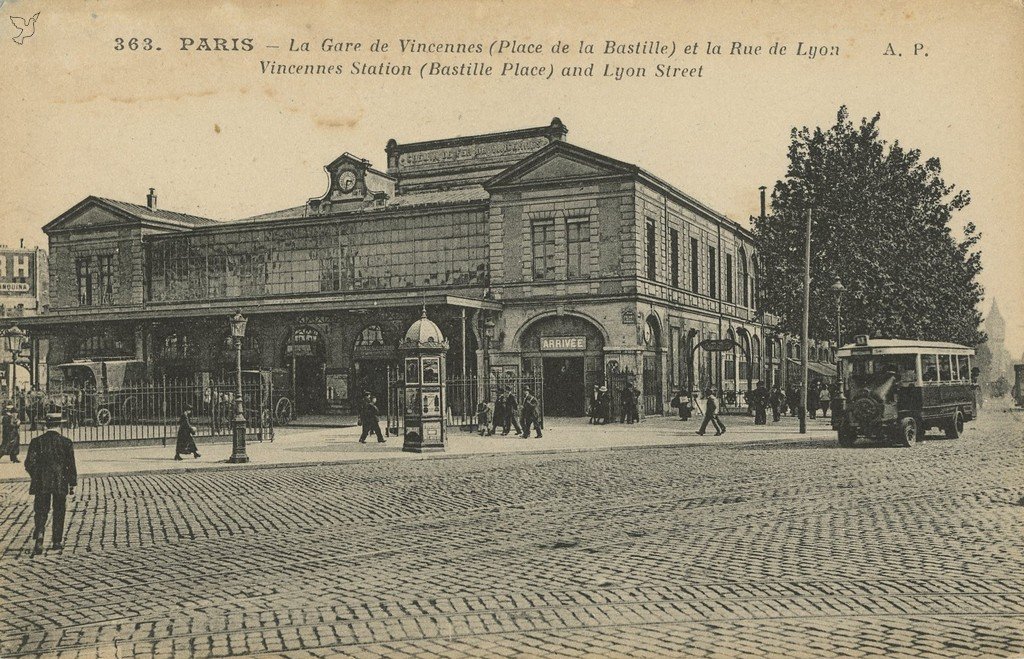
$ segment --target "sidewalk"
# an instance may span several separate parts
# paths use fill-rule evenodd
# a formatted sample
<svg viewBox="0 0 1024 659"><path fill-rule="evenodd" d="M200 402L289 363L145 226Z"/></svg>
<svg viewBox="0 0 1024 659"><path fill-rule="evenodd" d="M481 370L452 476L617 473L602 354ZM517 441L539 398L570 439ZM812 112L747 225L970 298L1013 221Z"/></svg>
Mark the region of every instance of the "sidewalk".
<svg viewBox="0 0 1024 659"><path fill-rule="evenodd" d="M169 472L351 462L387 459L433 459L493 454L601 450L632 447L677 446L789 441L836 442L828 419L807 419L807 434L799 435L797 418L787 417L766 426L754 426L752 417L730 416L723 419L728 429L725 435L716 438L710 430L704 437L696 434L700 418L684 422L672 417L651 417L638 424L589 425L586 419L548 419L542 439L497 435L484 437L456 429L449 431L449 448L443 453L416 454L401 452L402 437L389 437L384 445L370 438L365 445L358 442L360 428L279 428L274 442L247 442L248 465L231 465L226 462L231 453L231 442L199 443L201 458L186 457L183 461L173 461L173 439L165 446L106 448L83 448L75 452L79 475L120 474L164 471ZM5 458L0 460L0 481L28 480L23 464L12 464ZM20 458L25 460L30 434L24 433Z"/></svg>

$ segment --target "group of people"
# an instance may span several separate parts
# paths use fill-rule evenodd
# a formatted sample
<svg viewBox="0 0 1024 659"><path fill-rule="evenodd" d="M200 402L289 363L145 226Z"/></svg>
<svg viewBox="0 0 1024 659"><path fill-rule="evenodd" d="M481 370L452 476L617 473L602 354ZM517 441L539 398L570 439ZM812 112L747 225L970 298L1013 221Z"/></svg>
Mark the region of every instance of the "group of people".
<svg viewBox="0 0 1024 659"><path fill-rule="evenodd" d="M542 430L539 401L528 386L523 388L523 400L521 409L512 387L509 385L499 391L492 408L489 403L482 401L478 404L477 411L478 433L482 436L496 434L498 426L502 426L502 435L507 436L513 427L518 435L528 438L532 429L538 439L542 437Z"/></svg>
<svg viewBox="0 0 1024 659"><path fill-rule="evenodd" d="M589 404L589 415L591 424L606 424L614 421L614 414L612 410L612 398L607 386L601 385L594 385ZM632 383L627 383L621 391L620 418L620 423L632 424L640 421L640 401L641 391Z"/></svg>

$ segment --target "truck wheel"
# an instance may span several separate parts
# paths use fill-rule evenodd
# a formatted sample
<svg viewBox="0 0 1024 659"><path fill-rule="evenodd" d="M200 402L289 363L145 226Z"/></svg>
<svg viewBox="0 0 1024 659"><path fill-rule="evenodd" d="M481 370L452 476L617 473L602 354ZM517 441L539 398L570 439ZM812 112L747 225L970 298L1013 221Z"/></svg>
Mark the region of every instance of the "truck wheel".
<svg viewBox="0 0 1024 659"><path fill-rule="evenodd" d="M857 431L847 423L843 423L838 430L838 443L840 447L848 448L853 446L857 437Z"/></svg>
<svg viewBox="0 0 1024 659"><path fill-rule="evenodd" d="M964 428L964 419L962 414L960 411L956 411L953 415L953 417L945 428L945 436L949 439L957 439L962 435Z"/></svg>
<svg viewBox="0 0 1024 659"><path fill-rule="evenodd" d="M916 445L918 441L918 425L916 421L913 417L906 417L901 420L897 438L899 445L905 447L912 447Z"/></svg>

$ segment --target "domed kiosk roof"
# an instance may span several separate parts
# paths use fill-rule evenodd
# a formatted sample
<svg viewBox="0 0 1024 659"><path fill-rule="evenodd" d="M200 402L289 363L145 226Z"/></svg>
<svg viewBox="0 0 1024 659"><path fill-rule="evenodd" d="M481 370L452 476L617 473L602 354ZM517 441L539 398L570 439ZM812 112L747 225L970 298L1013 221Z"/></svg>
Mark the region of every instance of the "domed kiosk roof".
<svg viewBox="0 0 1024 659"><path fill-rule="evenodd" d="M427 318L426 311L424 308L421 318L412 324L401 342L400 347L405 349L428 348L448 348L448 343L440 329L434 322Z"/></svg>

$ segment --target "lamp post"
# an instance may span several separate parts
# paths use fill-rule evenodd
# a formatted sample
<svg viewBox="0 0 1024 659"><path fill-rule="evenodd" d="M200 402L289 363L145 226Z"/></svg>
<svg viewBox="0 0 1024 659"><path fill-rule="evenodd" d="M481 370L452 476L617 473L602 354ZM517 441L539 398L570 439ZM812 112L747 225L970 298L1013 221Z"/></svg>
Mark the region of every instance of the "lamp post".
<svg viewBox="0 0 1024 659"><path fill-rule="evenodd" d="M843 285L839 276L837 275L834 283L831 287L832 292L836 295L837 304L836 315L836 348L842 347L841 308L843 295L846 289ZM843 382L838 359L836 363L838 386L835 407L832 414L834 424L838 413L842 413L845 409L845 398Z"/></svg>
<svg viewBox="0 0 1024 659"><path fill-rule="evenodd" d="M0 334L3 338L3 347L11 354L12 360L9 383L11 399L15 400L16 386L17 363L23 349L27 334L22 330L16 326L12 326Z"/></svg>
<svg viewBox="0 0 1024 659"><path fill-rule="evenodd" d="M235 315L230 318L230 327L236 353L236 379L235 414L232 427L232 454L229 459L228 463L248 463L249 459L246 453L246 423L243 404L241 356L242 340L245 335L247 319L237 310Z"/></svg>

